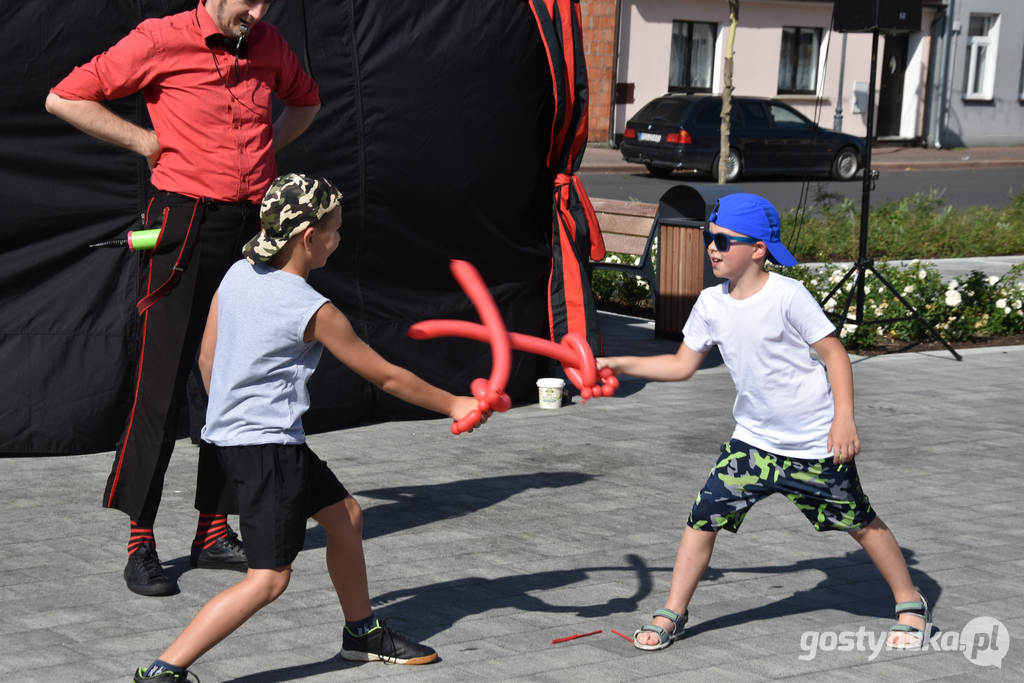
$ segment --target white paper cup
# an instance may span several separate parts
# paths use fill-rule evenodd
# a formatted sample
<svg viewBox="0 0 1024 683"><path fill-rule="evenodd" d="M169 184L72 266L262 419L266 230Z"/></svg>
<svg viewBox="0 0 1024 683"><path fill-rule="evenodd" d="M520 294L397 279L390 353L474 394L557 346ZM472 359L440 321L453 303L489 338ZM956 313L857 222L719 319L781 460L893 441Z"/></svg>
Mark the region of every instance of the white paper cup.
<svg viewBox="0 0 1024 683"><path fill-rule="evenodd" d="M541 378L537 380L537 384L539 395L539 407L543 409L557 409L561 407L565 382L562 378Z"/></svg>

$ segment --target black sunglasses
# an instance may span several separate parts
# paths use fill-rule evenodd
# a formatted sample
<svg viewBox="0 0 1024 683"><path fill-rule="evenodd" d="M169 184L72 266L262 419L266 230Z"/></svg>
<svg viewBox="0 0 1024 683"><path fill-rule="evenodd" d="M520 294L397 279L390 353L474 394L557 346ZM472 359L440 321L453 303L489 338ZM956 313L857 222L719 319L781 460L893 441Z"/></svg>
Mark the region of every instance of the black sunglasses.
<svg viewBox="0 0 1024 683"><path fill-rule="evenodd" d="M724 233L712 233L706 227L703 231L703 238L706 249L713 242L716 248L720 252L727 252L730 248L732 243L755 244L761 240L754 238L729 235Z"/></svg>

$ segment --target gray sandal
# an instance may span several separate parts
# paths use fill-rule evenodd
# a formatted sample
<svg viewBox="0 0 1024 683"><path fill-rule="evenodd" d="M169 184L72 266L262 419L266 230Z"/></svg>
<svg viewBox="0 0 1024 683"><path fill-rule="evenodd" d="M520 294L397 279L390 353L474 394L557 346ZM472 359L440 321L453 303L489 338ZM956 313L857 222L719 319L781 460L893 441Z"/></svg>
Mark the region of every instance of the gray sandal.
<svg viewBox="0 0 1024 683"><path fill-rule="evenodd" d="M931 621L931 613L925 598L918 592L919 600L897 603L895 607L895 611L897 618L903 613L911 614L920 618L924 621L924 628L920 629L910 625L897 622L890 628L890 635L887 639L887 647L891 649L915 649L922 646L928 625ZM905 633L911 638L900 643L892 643L892 637L898 633Z"/></svg>
<svg viewBox="0 0 1024 683"><path fill-rule="evenodd" d="M652 618L663 617L673 622L673 628L671 632L667 631L661 627L654 624L647 624L636 630L633 635L633 646L642 650L658 650L666 648L674 641L683 635L688 617L688 611L680 615L666 608L657 609ZM652 645L642 644L636 641L637 636L643 632L655 633L658 637L658 642Z"/></svg>

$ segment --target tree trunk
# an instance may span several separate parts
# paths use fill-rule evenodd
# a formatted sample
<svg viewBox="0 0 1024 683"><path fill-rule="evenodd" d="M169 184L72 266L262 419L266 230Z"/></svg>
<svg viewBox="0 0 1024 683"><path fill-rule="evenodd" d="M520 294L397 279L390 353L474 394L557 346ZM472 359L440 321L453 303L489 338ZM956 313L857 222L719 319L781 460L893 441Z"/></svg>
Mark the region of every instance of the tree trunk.
<svg viewBox="0 0 1024 683"><path fill-rule="evenodd" d="M718 167L718 184L726 184L726 171L730 148L731 97L733 90L733 61L735 34L738 21L739 7L739 0L729 0L730 22L724 59L721 119L721 140Z"/></svg>

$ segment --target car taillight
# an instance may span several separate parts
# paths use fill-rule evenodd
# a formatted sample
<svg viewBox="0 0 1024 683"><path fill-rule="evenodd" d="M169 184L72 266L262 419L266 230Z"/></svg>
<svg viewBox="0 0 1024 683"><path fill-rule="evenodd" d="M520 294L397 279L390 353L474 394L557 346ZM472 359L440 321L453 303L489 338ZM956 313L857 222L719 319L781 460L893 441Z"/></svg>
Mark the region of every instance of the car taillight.
<svg viewBox="0 0 1024 683"><path fill-rule="evenodd" d="M635 129L627 127L624 132L624 138L635 139L637 134Z"/></svg>
<svg viewBox="0 0 1024 683"><path fill-rule="evenodd" d="M682 144L692 144L692 139L689 133L684 129L680 129L678 132L666 134L665 140L667 143Z"/></svg>

